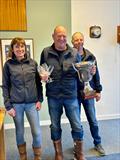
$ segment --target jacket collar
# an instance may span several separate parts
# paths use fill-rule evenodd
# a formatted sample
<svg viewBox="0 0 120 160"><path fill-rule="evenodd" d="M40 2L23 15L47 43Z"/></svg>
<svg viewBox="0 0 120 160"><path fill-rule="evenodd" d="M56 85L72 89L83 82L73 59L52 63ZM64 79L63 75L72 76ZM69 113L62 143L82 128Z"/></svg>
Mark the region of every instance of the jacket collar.
<svg viewBox="0 0 120 160"><path fill-rule="evenodd" d="M65 45L67 45L67 49L64 51L63 51L62 55L63 53L65 57L69 55L73 55L73 48L71 47L67 44ZM57 56L58 56L57 51L56 49L55 51L54 43L53 43L50 48L49 53L53 54Z"/></svg>
<svg viewBox="0 0 120 160"><path fill-rule="evenodd" d="M23 59L20 61L19 62L14 54L11 59L13 62L20 63L26 63L30 61L30 57L26 56L28 55L26 53L24 58L25 59Z"/></svg>

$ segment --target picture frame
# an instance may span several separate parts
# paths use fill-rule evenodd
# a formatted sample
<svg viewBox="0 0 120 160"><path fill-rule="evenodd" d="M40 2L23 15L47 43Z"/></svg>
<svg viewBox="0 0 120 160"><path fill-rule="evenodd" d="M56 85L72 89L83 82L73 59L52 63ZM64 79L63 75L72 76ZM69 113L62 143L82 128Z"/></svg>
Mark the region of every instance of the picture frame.
<svg viewBox="0 0 120 160"><path fill-rule="evenodd" d="M5 39L0 39L1 43L1 50L2 58L1 56L2 60L2 66L3 66L8 57L8 55L10 44L12 40L12 38L7 39L3 38ZM31 58L33 59L34 57L33 43L33 39L29 38L24 38L26 43L26 48L27 46L26 50L27 48L27 53L30 57Z"/></svg>
<svg viewBox="0 0 120 160"><path fill-rule="evenodd" d="M2 58L1 49L0 52L0 88L2 85Z"/></svg>
<svg viewBox="0 0 120 160"><path fill-rule="evenodd" d="M120 45L120 25L118 26L117 27L117 43L119 43Z"/></svg>
<svg viewBox="0 0 120 160"><path fill-rule="evenodd" d="M4 65L4 64L6 61L8 57L8 55L10 44L12 40L12 38L2 38L4 39L0 39L0 87L2 84L2 69ZM34 43L32 38L24 38L26 43L26 48L27 46L26 51L27 49L27 55L29 55L33 60L34 56L34 48L32 47L34 47L33 43Z"/></svg>

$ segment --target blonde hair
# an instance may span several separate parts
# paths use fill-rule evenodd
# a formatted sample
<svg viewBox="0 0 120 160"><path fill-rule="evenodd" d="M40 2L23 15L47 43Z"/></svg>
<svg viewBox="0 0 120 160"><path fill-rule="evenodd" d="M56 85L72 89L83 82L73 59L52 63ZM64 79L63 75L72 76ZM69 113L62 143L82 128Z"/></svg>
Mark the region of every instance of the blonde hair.
<svg viewBox="0 0 120 160"><path fill-rule="evenodd" d="M26 50L26 44L24 39L20 37L16 37L12 39L9 50L8 55L8 59L12 58L14 54L13 50L13 46L16 44L21 45L19 44L23 44L25 47Z"/></svg>

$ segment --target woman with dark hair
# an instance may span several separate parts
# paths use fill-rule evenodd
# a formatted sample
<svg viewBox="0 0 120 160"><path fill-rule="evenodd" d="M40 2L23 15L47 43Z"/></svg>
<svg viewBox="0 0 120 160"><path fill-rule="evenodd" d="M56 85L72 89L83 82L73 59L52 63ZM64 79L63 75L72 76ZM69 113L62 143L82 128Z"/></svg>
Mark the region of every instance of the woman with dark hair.
<svg viewBox="0 0 120 160"><path fill-rule="evenodd" d="M31 128L32 138L33 136L33 141L32 145L34 153L34 160L40 160L41 154L41 131L39 121L39 114L38 112L41 108L41 102L43 101L42 86L37 68L37 64L34 60L27 56L25 40L23 38L17 37L12 39L10 46L9 57L7 61L5 62L3 70L3 92L4 102L7 112L13 119L15 124L16 132L16 141L18 148L20 156L20 160L27 160L26 143L24 137L24 113L25 113Z"/></svg>

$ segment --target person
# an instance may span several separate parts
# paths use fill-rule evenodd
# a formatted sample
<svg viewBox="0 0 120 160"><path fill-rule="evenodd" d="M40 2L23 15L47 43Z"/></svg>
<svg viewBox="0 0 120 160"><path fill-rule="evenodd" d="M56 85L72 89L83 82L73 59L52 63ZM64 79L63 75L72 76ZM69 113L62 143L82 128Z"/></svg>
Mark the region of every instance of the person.
<svg viewBox="0 0 120 160"><path fill-rule="evenodd" d="M3 94L4 102L7 112L13 119L15 124L16 134L16 141L18 149L20 156L20 160L27 160L26 143L24 137L24 113L25 113L31 128L32 138L33 136L33 141L32 146L34 154L34 160L40 160L41 154L41 131L39 121L39 114L38 112L41 108L41 102L43 101L42 86L38 71L37 70L37 64L34 60L27 56L25 40L20 37L16 37L11 40L9 55L9 59L5 62L3 70Z"/></svg>
<svg viewBox="0 0 120 160"><path fill-rule="evenodd" d="M82 95L81 97L81 88L84 89L80 86L82 86L78 80L78 96L80 107L80 113L81 111L81 104L83 105L87 119L89 123L91 134L94 140L95 150L99 152L100 155L105 155L105 152L101 144L101 138L99 134L99 130L98 123L96 118L95 103L95 98L88 99L84 99ZM83 34L79 32L75 32L72 36L72 43L74 48L76 48L81 56L81 60L84 61L94 61L95 59L96 65L96 71L94 75L93 76L92 80L90 82L90 86L96 91L95 93L96 101L99 101L101 97L102 85L100 83L100 78L97 64L96 57L88 50L84 48L84 36Z"/></svg>
<svg viewBox="0 0 120 160"><path fill-rule="evenodd" d="M77 72L73 69L72 64L78 62L82 59L81 58L79 54L77 54L77 50L74 49L67 44L67 33L66 29L62 26L56 26L52 35L53 40L53 44L51 46L44 48L41 54L40 61L40 65L46 64L49 66L54 66L53 72L51 74L52 82L48 83L46 83L46 94L48 102L49 113L51 121L50 130L51 128L51 138L53 142L55 151L55 160L63 160L63 155L61 137L62 133L61 124L61 117L63 113L63 107L65 110L65 112L71 126L71 132L74 143L74 158L77 160L85 160L85 158L83 152L83 132L80 119L79 112L79 106L77 96ZM46 75L44 78L44 76L40 79L47 80Z"/></svg>

